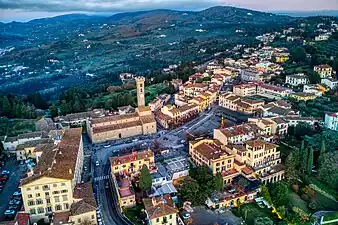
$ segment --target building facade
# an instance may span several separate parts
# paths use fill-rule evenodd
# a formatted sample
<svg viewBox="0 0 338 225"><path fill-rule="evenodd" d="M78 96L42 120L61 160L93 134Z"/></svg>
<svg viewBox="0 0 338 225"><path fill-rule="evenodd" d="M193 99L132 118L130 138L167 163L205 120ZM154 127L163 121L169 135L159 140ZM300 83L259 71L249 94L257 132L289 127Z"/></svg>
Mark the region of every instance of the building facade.
<svg viewBox="0 0 338 225"><path fill-rule="evenodd" d="M296 74L292 75L287 75L286 78L286 84L288 84L295 87L300 85L304 85L309 83L308 77L306 75L302 74Z"/></svg>
<svg viewBox="0 0 338 225"><path fill-rule="evenodd" d="M333 130L338 131L338 113L326 113L325 115L325 119L324 124L326 128Z"/></svg>

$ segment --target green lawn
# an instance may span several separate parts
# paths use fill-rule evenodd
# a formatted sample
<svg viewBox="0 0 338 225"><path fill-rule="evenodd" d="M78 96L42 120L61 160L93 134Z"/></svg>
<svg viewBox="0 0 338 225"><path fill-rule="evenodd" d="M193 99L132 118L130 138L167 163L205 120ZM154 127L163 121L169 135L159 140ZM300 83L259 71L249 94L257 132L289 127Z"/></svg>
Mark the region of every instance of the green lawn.
<svg viewBox="0 0 338 225"><path fill-rule="evenodd" d="M33 119L13 119L1 118L0 121L0 136L4 135L11 136L15 136L19 134L36 131L35 130L35 120Z"/></svg>
<svg viewBox="0 0 338 225"><path fill-rule="evenodd" d="M338 211L336 212L328 213L324 215L324 221L333 220L338 219Z"/></svg>
<svg viewBox="0 0 338 225"><path fill-rule="evenodd" d="M143 206L139 204L132 208L128 208L124 209L124 215L135 225L142 225L141 212L143 208Z"/></svg>
<svg viewBox="0 0 338 225"><path fill-rule="evenodd" d="M250 225L254 225L254 222L255 218L260 217L267 217L274 221L275 219L271 211L273 210L271 209L265 208L261 208L255 203L251 203L241 206L240 212L240 216L245 219L247 224ZM238 210L236 207L233 211L235 215L238 215Z"/></svg>
<svg viewBox="0 0 338 225"><path fill-rule="evenodd" d="M297 207L303 210L304 212L309 213L310 213L309 209L308 208L308 203L302 199L301 199L299 195L291 190L289 192L289 200L291 205L295 207Z"/></svg>

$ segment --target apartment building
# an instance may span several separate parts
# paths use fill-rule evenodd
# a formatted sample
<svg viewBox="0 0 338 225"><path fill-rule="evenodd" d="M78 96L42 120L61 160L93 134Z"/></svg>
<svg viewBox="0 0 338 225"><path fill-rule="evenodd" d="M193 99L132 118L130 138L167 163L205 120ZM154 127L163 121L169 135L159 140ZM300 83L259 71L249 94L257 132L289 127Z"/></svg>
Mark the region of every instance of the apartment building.
<svg viewBox="0 0 338 225"><path fill-rule="evenodd" d="M331 78L324 78L326 79L321 79L321 83L325 84L327 86L331 89L333 89L338 88L338 80L335 80Z"/></svg>
<svg viewBox="0 0 338 225"><path fill-rule="evenodd" d="M245 123L246 124L231 126L233 127L224 128L214 129L214 133L213 137L224 145L233 144L243 144L245 141L250 140L255 138L257 130L251 124Z"/></svg>
<svg viewBox="0 0 338 225"><path fill-rule="evenodd" d="M264 130L264 134L267 135L276 135L277 137L284 136L287 134L288 126L288 122L282 117L269 117L265 118L250 118L248 119L249 123L254 123L259 127Z"/></svg>
<svg viewBox="0 0 338 225"><path fill-rule="evenodd" d="M24 206L24 210L31 215L31 218L42 218L54 213L63 212L69 212L72 203L74 202L73 191L76 185L81 182L81 176L83 164L83 155L82 132L82 128L72 128L64 131L63 135L59 143L55 145L49 145L44 149L37 165L29 176L21 181L19 188L20 187L22 194Z"/></svg>
<svg viewBox="0 0 338 225"><path fill-rule="evenodd" d="M278 99L284 98L290 95L290 94L294 92L290 89L278 86L263 83L259 83L257 86L257 94L260 95L270 98L280 98Z"/></svg>
<svg viewBox="0 0 338 225"><path fill-rule="evenodd" d="M249 68L247 69L245 69L241 70L241 80L244 81L260 81L261 79L260 77L263 73L257 70L258 69Z"/></svg>
<svg viewBox="0 0 338 225"><path fill-rule="evenodd" d="M143 165L146 165L150 170L154 165L154 153L150 150L145 150L147 151L137 152L133 152L129 154L123 156L111 157L109 158L111 166L111 170L112 174L125 174L133 176L138 174L142 168Z"/></svg>
<svg viewBox="0 0 338 225"><path fill-rule="evenodd" d="M228 92L219 96L219 105L225 108L235 111L239 111L250 114L255 112L259 107L264 105L264 101L247 99L243 98L232 93Z"/></svg>
<svg viewBox="0 0 338 225"><path fill-rule="evenodd" d="M257 87L256 83L246 83L244 84L238 85L234 85L233 88L233 93L236 95L243 97L255 95L257 94Z"/></svg>
<svg viewBox="0 0 338 225"><path fill-rule="evenodd" d="M207 83L191 83L193 84L189 84L183 85L183 90L184 96L190 97L192 98L197 96L203 92L206 92L204 91L208 90L209 86Z"/></svg>
<svg viewBox="0 0 338 225"><path fill-rule="evenodd" d="M324 126L329 129L333 130L338 131L338 113L326 113L325 115L325 119Z"/></svg>
<svg viewBox="0 0 338 225"><path fill-rule="evenodd" d="M317 72L320 76L322 78L330 78L332 75L333 71L332 67L326 64L320 64L322 65L318 65L314 66L314 72Z"/></svg>
<svg viewBox="0 0 338 225"><path fill-rule="evenodd" d="M26 142L40 140L40 139L48 137L45 132L40 131L38 132L31 132L23 134L13 137L3 136L2 140L3 146L5 151L12 152L14 153L18 145L22 145L26 143Z"/></svg>
<svg viewBox="0 0 338 225"><path fill-rule="evenodd" d="M290 95L290 97L291 97L298 101L305 101L312 100L318 97L316 94L303 92L297 92Z"/></svg>
<svg viewBox="0 0 338 225"><path fill-rule="evenodd" d="M307 76L303 74L294 74L292 75L287 75L286 77L286 81L285 83L290 85L294 87L301 85L304 85L309 83L309 80Z"/></svg>
<svg viewBox="0 0 338 225"><path fill-rule="evenodd" d="M170 225L176 225L178 224L177 220L177 216L178 210L173 200L170 195L166 194L166 195L156 197L148 198L144 198L143 201L148 222L149 225L161 225L165 224Z"/></svg>
<svg viewBox="0 0 338 225"><path fill-rule="evenodd" d="M216 175L218 172L222 174L225 183L230 183L232 179L240 173L234 168L234 164L235 156L229 153L222 148L222 144L219 140L205 139L201 139L203 140L193 141L189 142L189 153L191 156L194 163L199 166L206 165L211 169L213 175Z"/></svg>
<svg viewBox="0 0 338 225"><path fill-rule="evenodd" d="M112 174L113 181L114 187L116 191L118 199L118 204L121 210L121 211L125 208L135 207L136 203L135 193L130 180L127 175L123 174Z"/></svg>

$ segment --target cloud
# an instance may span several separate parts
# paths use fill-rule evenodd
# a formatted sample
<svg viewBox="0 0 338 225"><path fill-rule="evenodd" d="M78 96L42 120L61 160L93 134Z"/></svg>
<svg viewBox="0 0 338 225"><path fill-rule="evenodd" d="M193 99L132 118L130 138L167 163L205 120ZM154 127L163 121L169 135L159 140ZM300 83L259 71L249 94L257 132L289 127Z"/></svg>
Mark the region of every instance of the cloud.
<svg viewBox="0 0 338 225"><path fill-rule="evenodd" d="M37 11L54 12L68 12L72 11L91 12L120 12L163 8L172 9L201 9L216 5L229 5L262 10L310 10L333 9L338 9L338 0L257 0L0 0L0 9L5 10Z"/></svg>

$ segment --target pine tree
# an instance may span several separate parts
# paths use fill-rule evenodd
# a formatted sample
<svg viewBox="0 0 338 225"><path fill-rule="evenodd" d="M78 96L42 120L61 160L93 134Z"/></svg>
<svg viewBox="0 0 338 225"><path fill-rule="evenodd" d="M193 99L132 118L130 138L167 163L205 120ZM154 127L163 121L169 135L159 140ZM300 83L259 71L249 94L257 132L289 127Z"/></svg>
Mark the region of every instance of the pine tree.
<svg viewBox="0 0 338 225"><path fill-rule="evenodd" d="M314 151L312 147L310 149L310 153L308 159L307 168L307 172L310 176L312 173L312 168L314 159L314 155L313 151Z"/></svg>
<svg viewBox="0 0 338 225"><path fill-rule="evenodd" d="M49 111L50 109L50 114L52 118L54 118L58 116L58 109L55 104L53 104L51 105Z"/></svg>
<svg viewBox="0 0 338 225"><path fill-rule="evenodd" d="M221 174L221 173L218 172L218 174L217 172L213 179L213 189L217 191L221 191L223 188L223 178Z"/></svg>
<svg viewBox="0 0 338 225"><path fill-rule="evenodd" d="M309 152L308 148L305 148L303 152L302 151L301 163L300 161L301 165L301 170L304 174L307 169L308 155L308 150Z"/></svg>
<svg viewBox="0 0 338 225"><path fill-rule="evenodd" d="M319 160L321 160L321 159L325 153L326 151L326 146L325 141L323 138L321 147L320 151L320 155Z"/></svg>
<svg viewBox="0 0 338 225"><path fill-rule="evenodd" d="M5 116L11 116L12 109L8 98L9 97L5 96L3 97L2 112L4 115Z"/></svg>
<svg viewBox="0 0 338 225"><path fill-rule="evenodd" d="M149 191L151 189L152 183L152 179L148 168L145 164L142 166L141 173L139 183L140 188L144 191Z"/></svg>

